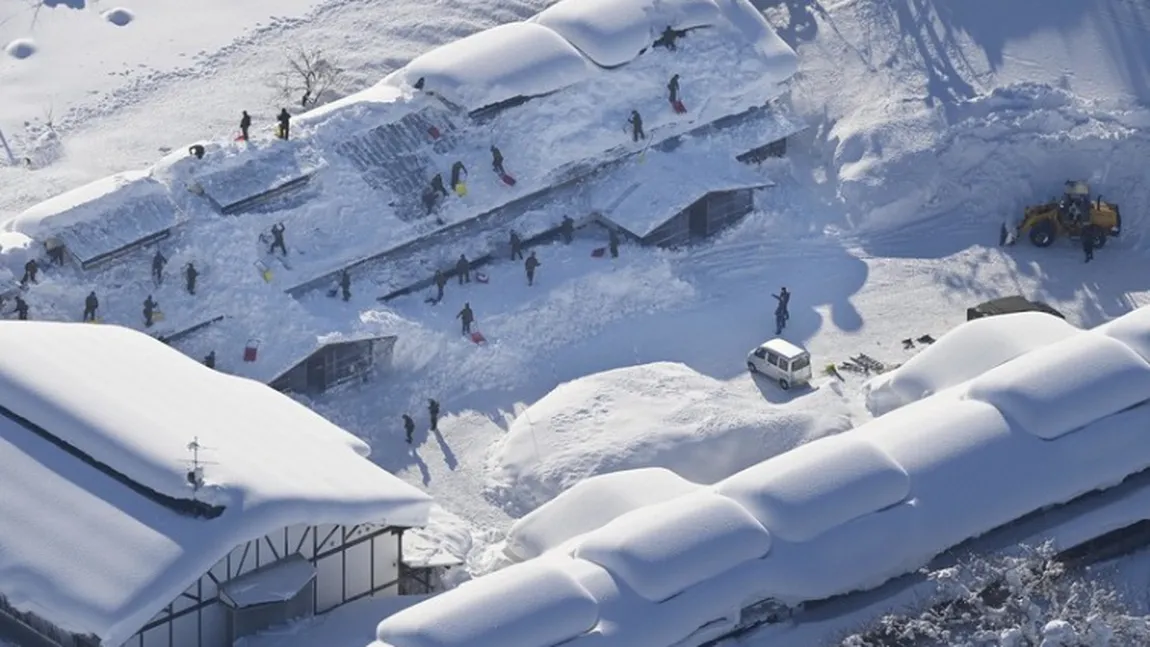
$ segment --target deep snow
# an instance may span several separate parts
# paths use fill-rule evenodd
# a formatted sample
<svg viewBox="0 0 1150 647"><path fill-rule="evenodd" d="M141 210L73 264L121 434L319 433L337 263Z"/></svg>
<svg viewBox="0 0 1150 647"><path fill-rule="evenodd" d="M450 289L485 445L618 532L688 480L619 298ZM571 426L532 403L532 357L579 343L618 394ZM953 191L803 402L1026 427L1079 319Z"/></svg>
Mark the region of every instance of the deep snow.
<svg viewBox="0 0 1150 647"><path fill-rule="evenodd" d="M785 283L796 296L787 337L812 349L815 367L864 351L890 363L910 359L897 340L926 333L937 336L962 321L964 308L994 296L1017 293L1049 301L1078 325L1092 326L1147 303L1141 225L1150 201L1142 174L1149 94L1144 7L1128 0L876 2L760 2L782 37L799 52L800 72L792 94L797 113L815 126L793 143L778 186L759 195L760 212L712 245L676 254L625 248L610 270L587 253L604 242L589 232L571 248L546 247L536 290L528 290L513 263L491 266L492 285L448 288L447 309L427 311L418 296L380 308L366 283L347 307L317 297L298 306L290 301L183 346L197 357L222 344L221 368L237 369L241 344L251 335L266 340L261 353L295 358L323 332L390 329L401 334L396 363L403 376L321 397L308 405L371 441L374 460L433 493L443 507L438 546L472 556L472 568L481 573L514 518L484 495L488 457L519 413L559 384L601 371L658 361L680 362L745 394L802 407L807 396L784 395L743 375L741 361L750 347L765 340L771 304L757 298ZM123 28L84 11L44 6L32 26L32 6L20 0L0 0L0 41L30 37L36 54L0 64L0 128L17 150L35 158L34 171L0 165L0 208L13 215L34 202L113 172L152 165L159 147L176 149L210 134L227 138L245 105L265 121L280 107L264 81L283 67L282 46L296 41L320 44L349 67L348 91L367 86L432 45L540 11L544 3L438 3L429 21L427 5L336 0L202 8L189 17L181 3L152 3ZM1108 198L1122 203L1128 237L1112 242L1087 266L1066 242L1047 250L994 248L998 224L1031 200L1047 198L1069 177L1086 177ZM223 221L169 252L180 260L251 253L251 232L283 217L273 214L251 225ZM70 318L91 279L67 274L57 283L45 276L32 315ZM320 256L344 243L305 224L338 217L347 202L300 214L293 245L314 246ZM452 315L468 299L496 343L480 351L456 339ZM251 273L204 275L205 288L227 289L226 308L253 301L261 279ZM177 288L162 297L163 308L214 317L214 304L183 297ZM439 396L447 412L438 436L423 431L425 397ZM869 417L850 377L839 409L859 422ZM132 295L109 307L108 319L137 324L139 299ZM99 285L140 281L145 263L96 276ZM420 424L415 449L404 445L397 415L409 410ZM77 57L62 45L83 39L89 56ZM540 211L555 221L572 205L553 205ZM42 122L54 111L52 130Z"/></svg>

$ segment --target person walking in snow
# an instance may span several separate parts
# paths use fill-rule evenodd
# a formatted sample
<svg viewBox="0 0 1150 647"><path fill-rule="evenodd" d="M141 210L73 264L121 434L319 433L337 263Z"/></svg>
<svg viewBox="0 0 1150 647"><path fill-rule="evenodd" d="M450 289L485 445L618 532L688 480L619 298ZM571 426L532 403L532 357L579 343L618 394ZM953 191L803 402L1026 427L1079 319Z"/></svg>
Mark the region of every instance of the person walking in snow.
<svg viewBox="0 0 1150 647"><path fill-rule="evenodd" d="M457 314L457 318L461 320L462 324L462 335L470 335L472 323L474 322L474 315L469 303L465 303L463 309Z"/></svg>
<svg viewBox="0 0 1150 647"><path fill-rule="evenodd" d="M412 444L415 425L414 421L411 416L405 413L402 417L405 433L405 437L407 444Z"/></svg>
<svg viewBox="0 0 1150 647"><path fill-rule="evenodd" d="M657 40L653 44L654 47L663 47L671 51L677 51L677 46L676 41L687 34L686 30L676 30L672 27L668 25Z"/></svg>
<svg viewBox="0 0 1150 647"><path fill-rule="evenodd" d="M449 194L443 183L442 175L437 173L431 180L430 185L432 191L441 195L446 198Z"/></svg>
<svg viewBox="0 0 1150 647"><path fill-rule="evenodd" d="M289 138L291 114L284 107L277 117L278 125L277 132L280 139L288 140Z"/></svg>
<svg viewBox="0 0 1150 647"><path fill-rule="evenodd" d="M148 295L143 304L143 314L145 323L145 327L152 328L155 310L158 308L158 304L154 301L152 295Z"/></svg>
<svg viewBox="0 0 1150 647"><path fill-rule="evenodd" d="M203 364L210 369L214 369L216 365L216 354L214 350L204 357Z"/></svg>
<svg viewBox="0 0 1150 647"><path fill-rule="evenodd" d="M440 404L434 399L428 399L428 410L430 426L430 431L438 431L438 421L440 410Z"/></svg>
<svg viewBox="0 0 1150 647"><path fill-rule="evenodd" d="M536 269L541 265L540 261L536 258L536 252L532 251L525 262L525 268L528 284L529 286L533 286L533 282Z"/></svg>
<svg viewBox="0 0 1150 647"><path fill-rule="evenodd" d="M157 286L162 284L163 275L163 271L167 263L167 259L160 250L158 250L153 257L151 269L153 280Z"/></svg>
<svg viewBox="0 0 1150 647"><path fill-rule="evenodd" d="M283 256L287 257L287 251L284 239L285 226L284 226L282 222L273 225L270 231L273 239L269 249L269 254L274 254L277 248L281 251Z"/></svg>
<svg viewBox="0 0 1150 647"><path fill-rule="evenodd" d="M560 232L565 244L571 244L573 239L574 225L574 221L569 216L565 215L561 221Z"/></svg>
<svg viewBox="0 0 1150 647"><path fill-rule="evenodd" d="M29 309L28 305L21 296L17 295L15 298L15 308L14 312L17 316L18 320L24 321L28 320Z"/></svg>
<svg viewBox="0 0 1150 647"><path fill-rule="evenodd" d="M466 168L461 161L457 161L452 165L451 172L451 184L454 190L459 191L460 184L465 180L467 173Z"/></svg>
<svg viewBox="0 0 1150 647"><path fill-rule="evenodd" d="M456 272L458 276L459 284L470 283L470 263L464 254L461 254L456 265Z"/></svg>
<svg viewBox="0 0 1150 647"><path fill-rule="evenodd" d="M668 96L670 104L675 104L679 99L679 91L680 87L679 82L680 78L678 74L674 74L671 78L668 84Z"/></svg>
<svg viewBox="0 0 1150 647"><path fill-rule="evenodd" d="M434 303L439 303L444 298L444 289L447 282L446 277L442 271L437 269L434 278L434 282L437 289L437 293L435 298Z"/></svg>
<svg viewBox="0 0 1150 647"><path fill-rule="evenodd" d="M645 139L645 134L643 130L642 118L641 117L637 110L633 110L628 121L631 127L633 142L637 142L641 139Z"/></svg>
<svg viewBox="0 0 1150 647"><path fill-rule="evenodd" d="M243 110L239 126L241 132L240 139L245 142L249 140L249 131L252 121L251 117L246 110Z"/></svg>
<svg viewBox="0 0 1150 647"><path fill-rule="evenodd" d="M771 294L777 301L776 315L780 315L783 317L784 321L789 320L789 302L791 295L785 286L781 288L779 295Z"/></svg>
<svg viewBox="0 0 1150 647"><path fill-rule="evenodd" d="M618 235L615 229L609 229L609 251L611 258L618 258L619 243L620 243Z"/></svg>
<svg viewBox="0 0 1150 647"><path fill-rule="evenodd" d="M523 260L522 249L522 242L516 231L510 231L511 260Z"/></svg>
<svg viewBox="0 0 1150 647"><path fill-rule="evenodd" d="M1083 228L1081 235L1081 243L1085 258L1085 263L1089 263L1093 260L1096 237L1094 225L1089 225Z"/></svg>
<svg viewBox="0 0 1150 647"><path fill-rule="evenodd" d="M193 263L189 262L185 268L185 285L187 292L191 295L195 295L197 277L199 273L195 268Z"/></svg>
<svg viewBox="0 0 1150 647"><path fill-rule="evenodd" d="M342 295L343 302L349 301L351 296L350 289L351 281L349 273L346 269L342 271L339 285Z"/></svg>
<svg viewBox="0 0 1150 647"><path fill-rule="evenodd" d="M27 285L29 281L33 283L37 283L38 265L37 261L34 259L30 259L25 263L23 276L20 282L22 287Z"/></svg>
<svg viewBox="0 0 1150 647"><path fill-rule="evenodd" d="M421 199L425 210L425 216L430 216L434 210L439 197L438 192L432 188L424 189Z"/></svg>
<svg viewBox="0 0 1150 647"><path fill-rule="evenodd" d="M492 156L492 167L495 173L501 176L507 175L504 167L504 158L499 148L493 145L490 148Z"/></svg>
<svg viewBox="0 0 1150 647"><path fill-rule="evenodd" d="M85 300L85 303L83 317L84 322L95 321L97 317L97 310L100 305L94 290L89 293Z"/></svg>

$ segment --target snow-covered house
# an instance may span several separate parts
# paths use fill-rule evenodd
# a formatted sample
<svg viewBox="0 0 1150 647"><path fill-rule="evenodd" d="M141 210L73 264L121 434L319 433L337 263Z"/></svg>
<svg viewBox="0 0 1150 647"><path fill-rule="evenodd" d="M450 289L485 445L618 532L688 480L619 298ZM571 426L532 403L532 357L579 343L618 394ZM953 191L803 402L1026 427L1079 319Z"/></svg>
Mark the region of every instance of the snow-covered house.
<svg viewBox="0 0 1150 647"><path fill-rule="evenodd" d="M398 594L404 529L426 524L430 498L368 461L368 445L262 383L213 371L145 334L110 325L0 322L0 553L0 642L72 646L211 647L230 645L235 638L289 618L321 613L361 597Z"/></svg>

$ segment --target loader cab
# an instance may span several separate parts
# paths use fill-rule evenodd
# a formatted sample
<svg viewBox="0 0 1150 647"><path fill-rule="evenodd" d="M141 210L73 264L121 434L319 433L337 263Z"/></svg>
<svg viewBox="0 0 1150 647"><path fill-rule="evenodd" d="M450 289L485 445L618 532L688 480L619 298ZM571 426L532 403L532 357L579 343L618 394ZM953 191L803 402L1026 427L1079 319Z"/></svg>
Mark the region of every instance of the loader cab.
<svg viewBox="0 0 1150 647"><path fill-rule="evenodd" d="M755 348L747 355L747 369L753 374L762 375L777 382L781 389L787 390L794 386L807 385L812 377L809 352L781 338L775 338Z"/></svg>

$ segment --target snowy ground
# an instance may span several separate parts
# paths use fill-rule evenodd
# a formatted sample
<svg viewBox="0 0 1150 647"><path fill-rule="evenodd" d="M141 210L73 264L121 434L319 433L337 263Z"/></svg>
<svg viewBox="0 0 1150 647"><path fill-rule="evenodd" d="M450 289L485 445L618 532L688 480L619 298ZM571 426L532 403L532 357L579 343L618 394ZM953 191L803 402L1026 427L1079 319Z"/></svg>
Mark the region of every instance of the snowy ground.
<svg viewBox="0 0 1150 647"><path fill-rule="evenodd" d="M1150 146L1150 46L1145 45L1150 8L1133 0L853 0L764 0L760 6L801 57L792 102L813 127L794 143L785 181L758 196L760 211L710 245L675 253L624 247L618 260L592 259L589 250L604 244L589 234L572 245L542 247L537 285L528 288L518 262L491 266L489 285L448 286L446 302L431 308L417 294L381 307L366 293L346 306L315 295L266 320L270 328L287 319L306 335L385 325L398 333L397 376L338 391L311 403L316 410L371 442L378 463L431 492L444 510L436 519L439 540L483 573L511 521L570 482L570 474L674 463L691 452L623 452L611 462L564 461L563 438L544 438L532 469L567 479L507 479L504 456L525 411L559 385L596 373L655 362L677 362L737 403L755 398L765 418L823 413L858 422L867 418L854 378L840 389L820 375L812 392L784 393L745 374L745 352L771 335L772 293L785 284L794 295L787 338L811 349L816 369L862 351L891 364L906 360L902 338L941 334L964 319L966 307L995 296L1018 293L1048 301L1078 324L1091 326L1150 302L1143 231L1150 194L1142 169ZM43 169L0 168L0 214L13 213L42 198L114 171L150 165L162 149L233 130L241 108L270 116L275 102L263 80L282 66L282 48L303 39L338 54L350 71L349 90L362 87L432 45L535 12L546 2L420 4L303 0L241 8L206 0L193 9L165 0L131 8L135 19L122 27L103 19L104 3L0 1L0 47L28 37L36 51L26 58L0 55L0 128L22 150L40 133L49 110L60 143L40 140ZM1050 196L1070 177L1089 179L1098 193L1122 204L1127 235L1109 244L1090 265L1065 241L1048 250L996 247L999 222L1017 216L1023 204ZM492 343L480 349L457 337L455 314L467 300ZM437 435L424 430L426 398L439 398L446 413ZM810 438L783 434L757 447L763 457ZM399 415L410 411L420 425L413 449L404 444ZM629 394L658 410L657 388L649 384ZM596 438L579 436L580 442L610 448L610 428ZM67 46L83 37L84 56Z"/></svg>

